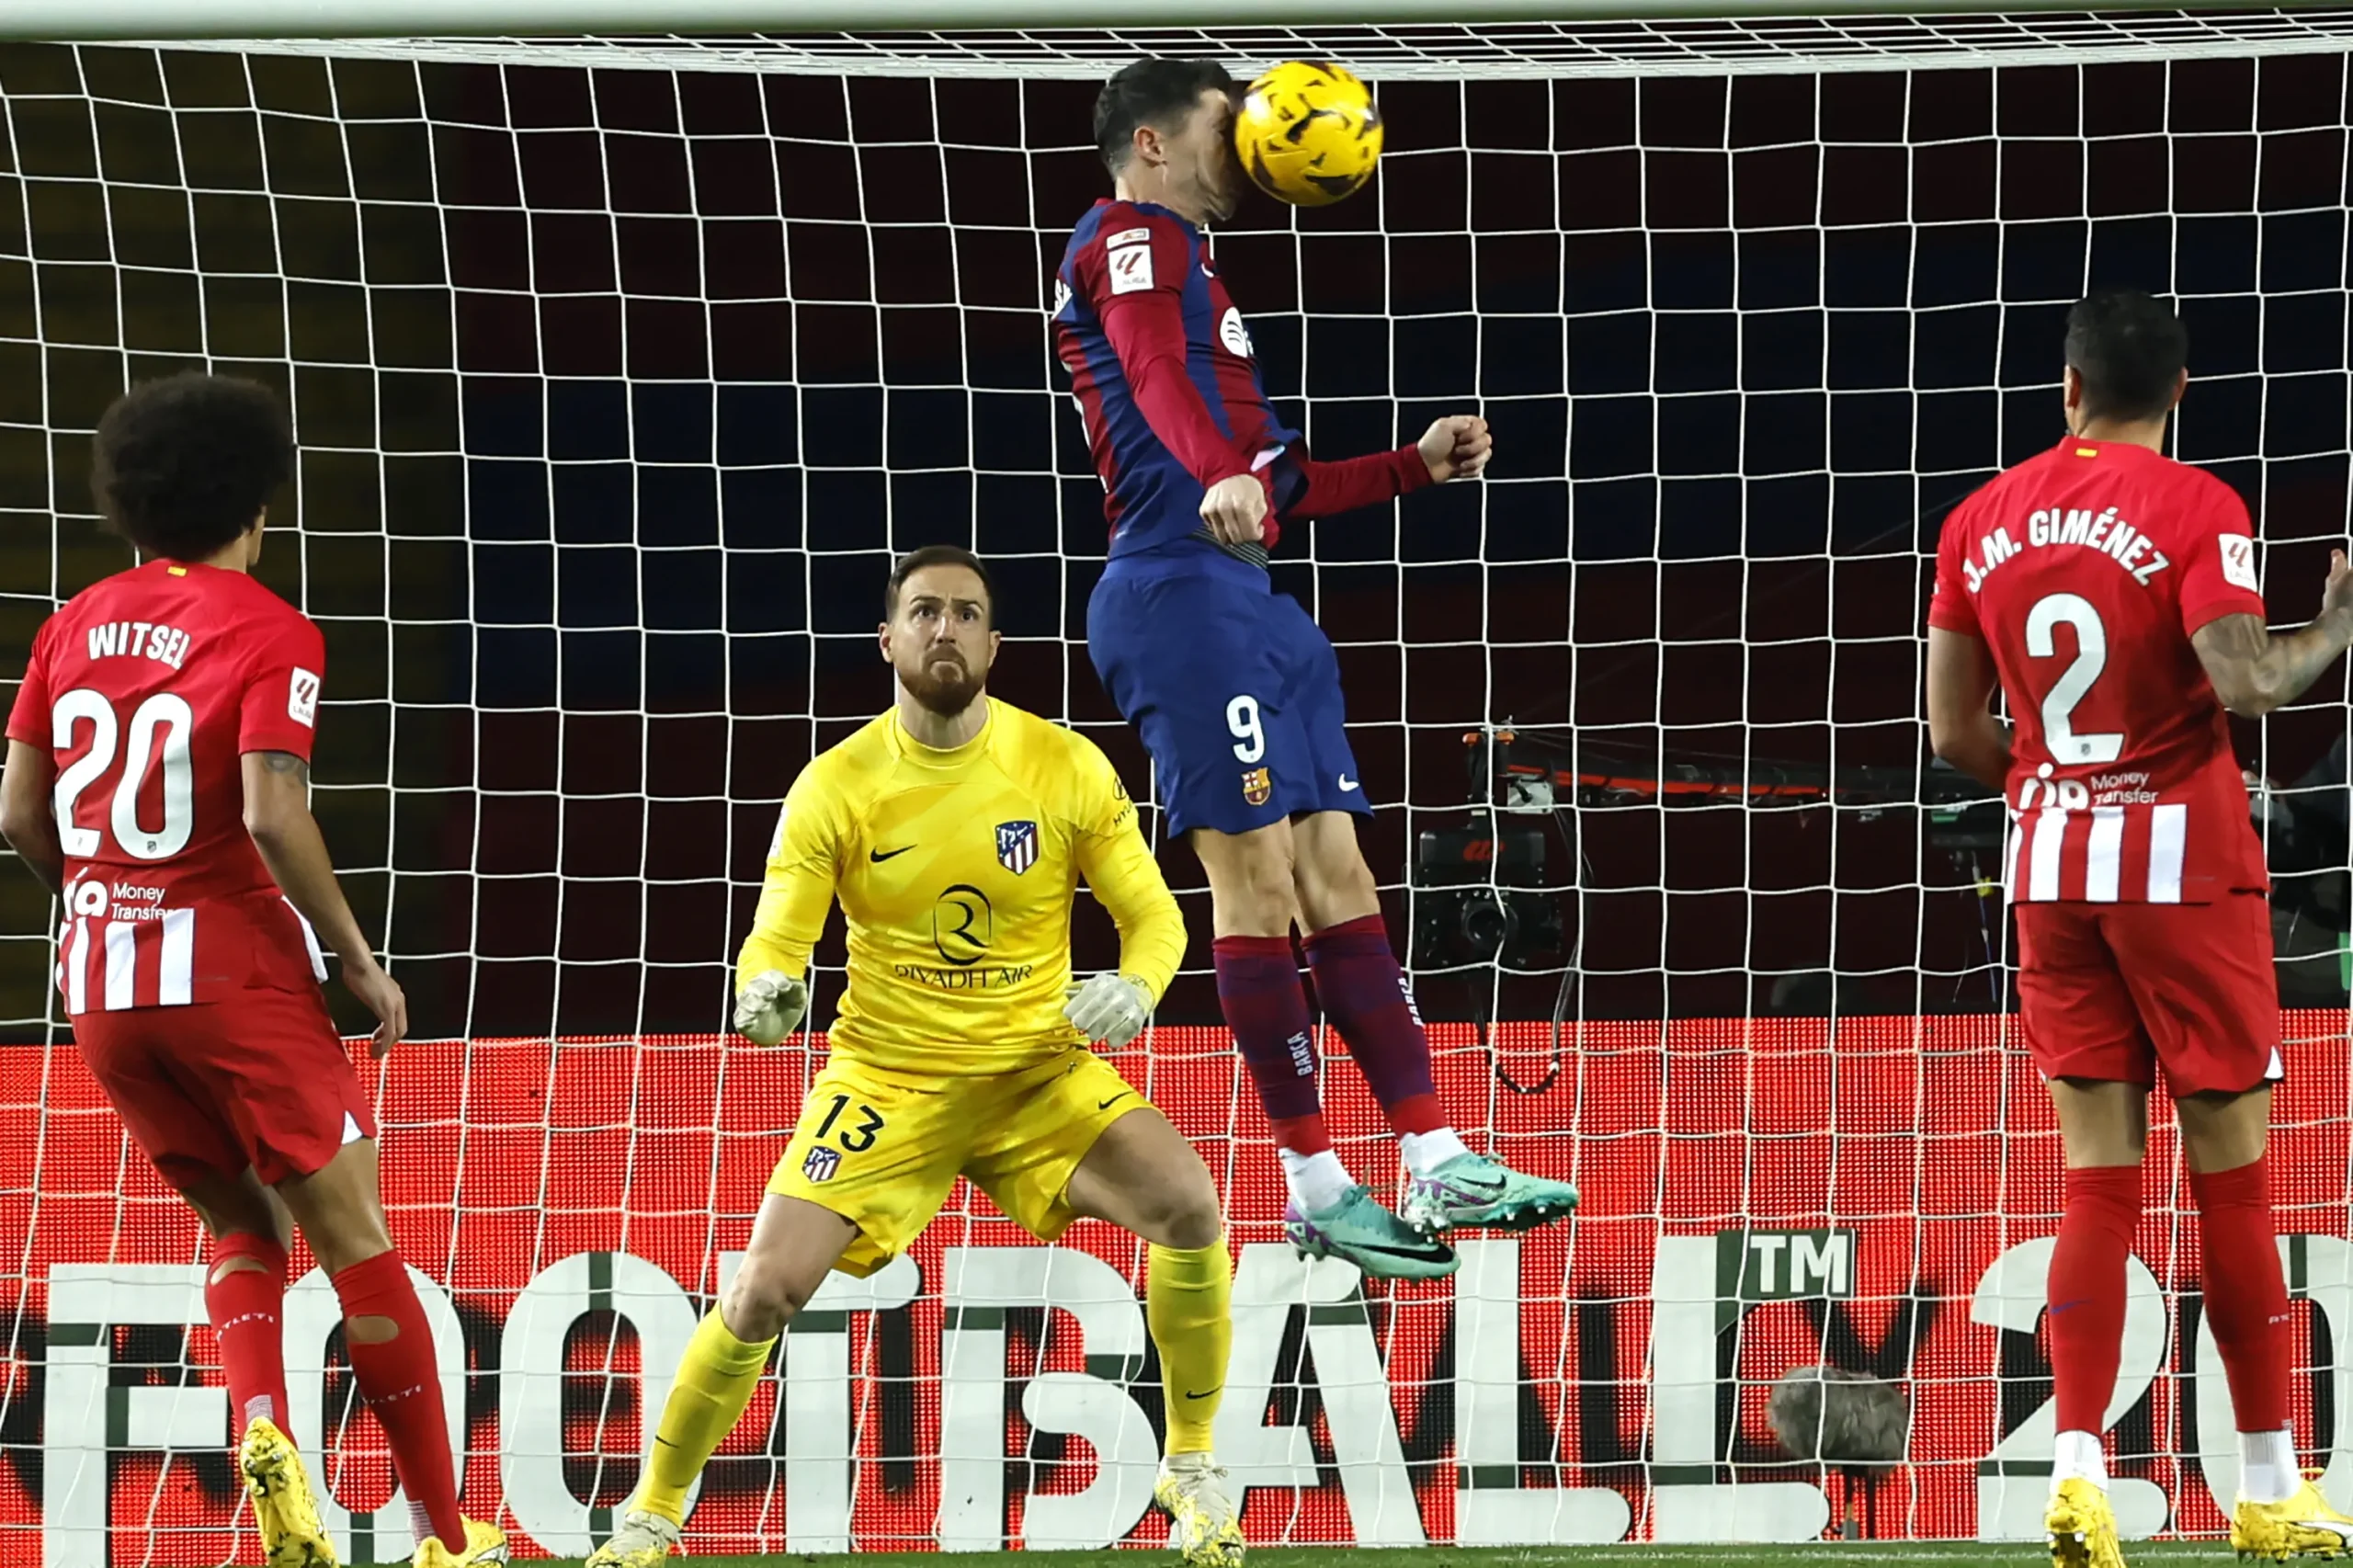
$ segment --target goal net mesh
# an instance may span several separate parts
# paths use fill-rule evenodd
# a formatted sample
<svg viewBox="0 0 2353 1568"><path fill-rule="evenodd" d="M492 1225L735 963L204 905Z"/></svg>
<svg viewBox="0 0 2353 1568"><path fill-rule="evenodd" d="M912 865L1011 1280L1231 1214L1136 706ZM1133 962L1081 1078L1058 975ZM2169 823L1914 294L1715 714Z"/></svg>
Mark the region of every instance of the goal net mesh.
<svg viewBox="0 0 2353 1568"><path fill-rule="evenodd" d="M529 1549L580 1555L627 1497L677 1348L738 1255L813 1060L714 1037L783 789L887 700L872 636L892 554L949 540L990 560L1008 642L992 689L1098 741L1142 800L1150 767L1086 661L1085 604L1106 549L1100 494L1046 322L1068 229L1108 184L1088 140L1095 86L1136 52L1346 59L1380 90L1390 151L1366 193L1316 212L1252 199L1213 243L1275 396L1325 457L1395 445L1446 412L1483 413L1498 443L1487 478L1287 533L1274 573L1337 644L1391 930L1408 942L1450 1110L1472 1142L1584 1187L1576 1227L1472 1242L1455 1282L1390 1290L1290 1259L1267 1127L1218 1022L1198 864L1164 846L1195 944L1154 1033L1119 1062L1197 1142L1226 1192L1240 1264L1235 1369L1218 1440L1263 1543L2035 1535L2052 1428L2036 1316L2060 1190L2055 1133L2014 1035L1994 820L1921 759L1925 554L1953 502L2054 437L2063 314L2089 285L2136 284L2176 299L2194 345L2176 454L2220 473L2253 507L2275 615L2307 617L2347 502L2347 91L2353 11L2273 14L1205 31L0 47L0 621L10 678L43 615L128 559L89 515L87 433L131 381L204 366L281 388L302 448L258 574L324 627L329 650L313 801L356 908L408 993L417 1042L366 1072L380 1092L392 1224L433 1304L470 1511L500 1510ZM1090 1224L1046 1252L963 1188L906 1263L821 1296L708 1477L688 1539L697 1552L1143 1541L1161 1395L1133 1298L1142 1248ZM123 1137L74 1054L51 985L52 909L19 875L1 879L0 1532L61 1564L249 1561L193 1223ZM2335 1348L2353 1327L2343 971L2346 689L2340 674L2240 742L2266 792L2290 1047L2277 1191L2300 1305L2300 1440L2334 1468L2352 1397ZM2126 1533L2214 1532L2231 1487L2229 1404L2200 1314L2187 1188L2161 1173L2142 1231L2114 1453ZM347 1559L406 1555L410 1529L314 1275L290 1300L295 1420ZM1776 1380L1824 1361L1886 1381L1905 1412L1893 1463L1790 1449L1768 1418ZM1326 1086L1350 1168L1388 1185L1395 1155L1352 1067ZM1423 834L1449 835L1468 891L1411 886ZM1482 852L1501 839L1541 846L1526 890ZM1109 923L1083 903L1079 966L1112 961ZM819 952L817 1025L840 994L839 926ZM1511 910L1521 934L1498 955L1477 917Z"/></svg>

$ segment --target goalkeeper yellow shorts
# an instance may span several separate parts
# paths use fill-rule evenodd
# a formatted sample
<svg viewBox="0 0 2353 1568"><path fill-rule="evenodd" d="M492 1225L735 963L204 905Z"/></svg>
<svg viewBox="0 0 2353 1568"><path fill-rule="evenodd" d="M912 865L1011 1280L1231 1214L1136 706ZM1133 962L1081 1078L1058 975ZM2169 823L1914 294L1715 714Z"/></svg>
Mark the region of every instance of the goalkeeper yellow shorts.
<svg viewBox="0 0 2353 1568"><path fill-rule="evenodd" d="M860 1231L835 1266L852 1276L868 1276L910 1244L932 1220L960 1175L967 1176L1007 1215L1040 1240L1053 1241L1077 1218L1066 1201L1070 1180L1106 1127L1148 1102L1108 1064L1086 1050L1074 1050L1039 1064L1003 1074L949 1077L891 1072L835 1056L812 1086L792 1137L766 1190L815 1203L852 1221Z"/></svg>

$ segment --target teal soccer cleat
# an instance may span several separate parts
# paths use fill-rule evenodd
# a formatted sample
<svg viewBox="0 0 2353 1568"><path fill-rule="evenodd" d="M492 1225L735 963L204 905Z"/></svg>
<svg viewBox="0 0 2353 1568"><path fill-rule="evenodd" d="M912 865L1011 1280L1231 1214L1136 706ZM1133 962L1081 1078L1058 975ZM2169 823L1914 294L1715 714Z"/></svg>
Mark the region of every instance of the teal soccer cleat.
<svg viewBox="0 0 2353 1568"><path fill-rule="evenodd" d="M1481 1228L1513 1231L1530 1229L1567 1216L1578 1204L1576 1188L1567 1184L1523 1175L1485 1155L1466 1152L1442 1163L1427 1176L1410 1178L1401 1212L1404 1221L1426 1234L1460 1228Z"/></svg>
<svg viewBox="0 0 2353 1568"><path fill-rule="evenodd" d="M1310 1215L1294 1200L1285 1211L1285 1233L1297 1251L1312 1257L1336 1257L1353 1264L1370 1277L1397 1279L1442 1278L1457 1271L1460 1256L1443 1240L1423 1233L1375 1200L1365 1187L1353 1187L1333 1208Z"/></svg>

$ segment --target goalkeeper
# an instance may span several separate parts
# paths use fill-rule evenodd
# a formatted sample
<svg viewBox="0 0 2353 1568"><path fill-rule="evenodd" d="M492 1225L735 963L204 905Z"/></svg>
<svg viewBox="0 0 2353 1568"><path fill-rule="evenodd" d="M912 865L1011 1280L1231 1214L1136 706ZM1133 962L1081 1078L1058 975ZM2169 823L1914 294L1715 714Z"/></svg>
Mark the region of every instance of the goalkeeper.
<svg viewBox="0 0 2353 1568"><path fill-rule="evenodd" d="M1412 446L1338 461L1312 461L1267 401L1251 338L1210 255L1201 225L1231 215L1243 182L1232 145L1233 82L1218 63L1145 58L1113 74L1096 101L1095 139L1117 188L1078 222L1059 271L1054 324L1107 497L1110 560L1088 603L1087 648L1106 689L1152 752L1172 834L1188 835L1211 883L1221 1007L1264 1104L1290 1191L1286 1232L1302 1252L1342 1257L1375 1276L1426 1278L1452 1273L1459 1259L1440 1233L1457 1227L1525 1228L1567 1215L1577 1200L1569 1185L1513 1171L1469 1149L1451 1129L1435 1090L1428 1041L1383 924L1379 892L1357 839L1357 818L1370 813L1347 735L1337 662L1331 643L1293 599L1272 590L1267 562L1285 522L1348 512L1483 470L1493 448L1483 419L1441 417ZM1385 1209L1342 1167L1322 1119L1312 1020L1291 942L1297 921L1319 1000L1384 1109L1411 1176L1398 1213Z"/></svg>
<svg viewBox="0 0 2353 1568"><path fill-rule="evenodd" d="M1244 1551L1236 1513L1210 1449L1230 1350L1230 1267L1212 1177L1189 1143L1087 1044L1122 1047L1136 1037L1183 955L1185 928L1112 766L1089 741L983 694L998 641L986 569L964 550L930 546L902 558L889 579L880 646L897 675L895 706L803 768L786 799L740 968L734 1027L758 1043L775 1044L799 1025L809 1001L805 965L836 897L847 920L848 979L822 1070L762 1201L740 1271L690 1341L660 1421L647 1470L619 1531L588 1560L595 1568L654 1568L678 1543L689 1484L743 1413L778 1336L833 1267L866 1276L913 1243L962 1174L1038 1238L1051 1241L1081 1215L1111 1221L1150 1244L1146 1312L1166 1388L1166 1451L1154 1491L1187 1564L1232 1568ZM1082 873L1120 931L1121 969L1071 985L1069 922Z"/></svg>

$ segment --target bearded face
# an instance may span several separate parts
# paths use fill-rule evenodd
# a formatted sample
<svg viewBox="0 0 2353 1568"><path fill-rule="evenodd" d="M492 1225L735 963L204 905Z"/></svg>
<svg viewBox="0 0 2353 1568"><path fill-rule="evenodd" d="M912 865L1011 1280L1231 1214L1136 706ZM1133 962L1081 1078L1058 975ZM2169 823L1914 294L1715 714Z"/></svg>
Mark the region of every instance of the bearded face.
<svg viewBox="0 0 2353 1568"><path fill-rule="evenodd" d="M918 569L903 583L893 618L883 629L883 649L903 687L926 710L948 719L961 713L983 694L999 638L991 629L986 590L976 574L961 565L940 565Z"/></svg>

